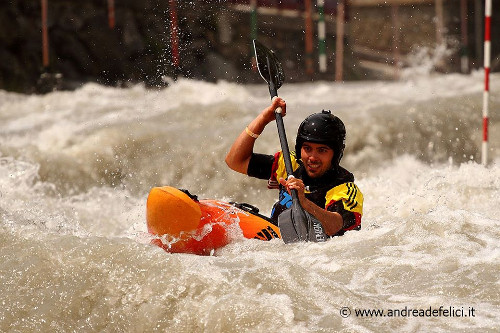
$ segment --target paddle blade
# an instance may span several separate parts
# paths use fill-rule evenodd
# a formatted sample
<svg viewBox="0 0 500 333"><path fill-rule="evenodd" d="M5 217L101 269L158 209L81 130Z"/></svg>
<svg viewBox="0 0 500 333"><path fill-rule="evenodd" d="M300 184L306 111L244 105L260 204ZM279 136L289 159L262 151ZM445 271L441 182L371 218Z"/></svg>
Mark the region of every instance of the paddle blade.
<svg viewBox="0 0 500 333"><path fill-rule="evenodd" d="M285 78L283 69L279 61L273 51L264 46L264 45L256 40L253 40L254 48L258 71L261 76L268 84L273 83L275 90L279 89L282 85Z"/></svg>
<svg viewBox="0 0 500 333"><path fill-rule="evenodd" d="M326 241L328 237L325 233L319 220L318 220L312 215L305 211L298 205L293 205L292 207L282 212L278 218L278 223L283 241L287 244L303 241L320 242Z"/></svg>
<svg viewBox="0 0 500 333"><path fill-rule="evenodd" d="M280 230L282 238L285 244L298 242L307 240L307 227L305 222L293 214L293 208L289 208L281 213L278 218L278 226Z"/></svg>

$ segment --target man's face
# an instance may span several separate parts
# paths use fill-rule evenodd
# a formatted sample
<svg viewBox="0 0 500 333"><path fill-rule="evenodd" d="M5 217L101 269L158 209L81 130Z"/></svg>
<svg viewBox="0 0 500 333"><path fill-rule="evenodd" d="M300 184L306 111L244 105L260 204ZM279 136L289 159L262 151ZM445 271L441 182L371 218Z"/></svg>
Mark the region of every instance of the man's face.
<svg viewBox="0 0 500 333"><path fill-rule="evenodd" d="M328 146L324 144L305 142L301 148L301 158L304 164L307 173L309 177L313 178L317 178L322 176L327 171L331 168L332 159L334 155L334 151Z"/></svg>

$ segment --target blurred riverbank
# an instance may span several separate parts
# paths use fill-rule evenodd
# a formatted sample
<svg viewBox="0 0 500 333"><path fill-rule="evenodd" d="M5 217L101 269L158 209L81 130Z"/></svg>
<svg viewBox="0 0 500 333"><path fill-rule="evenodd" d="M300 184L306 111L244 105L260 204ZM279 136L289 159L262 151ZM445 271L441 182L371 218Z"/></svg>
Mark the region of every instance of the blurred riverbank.
<svg viewBox="0 0 500 333"><path fill-rule="evenodd" d="M212 82L220 80L239 83L254 83L261 80L252 69L252 17L249 5L236 5L231 1L210 0L195 2L175 1L175 7L171 7L171 2L150 0L139 2L130 0L114 1L114 26L110 27L107 2L102 0L89 0L82 2L69 2L65 0L47 0L48 65L42 65L42 25L41 2L13 0L2 4L0 15L0 89L26 93L41 93L55 90L73 90L88 82L120 87L142 82L148 87L162 87L169 83L165 78L182 77ZM458 59L457 23L460 17L453 6L445 6L444 19L447 24L446 44L435 43L434 7L423 4L401 5L398 16L401 23L398 29L398 34L404 34L405 39L396 39L394 24L391 20L391 6L347 6L343 58L343 81L399 78L398 68L417 66L423 62L431 63L430 71L455 72ZM256 33L258 39L275 50L283 64L287 82L333 81L335 77L337 22L333 7L325 15L327 71L321 74L316 67L313 73L306 73L305 31L304 8L294 9L265 7L258 1ZM314 16L312 29L313 41L313 62L317 68L319 50L317 16ZM175 59L176 48L172 43L172 8L175 8L178 36L178 66Z"/></svg>

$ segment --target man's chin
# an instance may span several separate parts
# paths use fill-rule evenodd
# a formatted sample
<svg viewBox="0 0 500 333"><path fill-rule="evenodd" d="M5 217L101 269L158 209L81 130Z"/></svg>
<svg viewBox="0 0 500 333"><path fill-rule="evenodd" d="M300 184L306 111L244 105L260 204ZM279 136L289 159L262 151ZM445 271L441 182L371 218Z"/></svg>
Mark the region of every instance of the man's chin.
<svg viewBox="0 0 500 333"><path fill-rule="evenodd" d="M322 176L324 174L319 171L321 170L311 170L306 168L306 172L309 177L312 178L317 178Z"/></svg>

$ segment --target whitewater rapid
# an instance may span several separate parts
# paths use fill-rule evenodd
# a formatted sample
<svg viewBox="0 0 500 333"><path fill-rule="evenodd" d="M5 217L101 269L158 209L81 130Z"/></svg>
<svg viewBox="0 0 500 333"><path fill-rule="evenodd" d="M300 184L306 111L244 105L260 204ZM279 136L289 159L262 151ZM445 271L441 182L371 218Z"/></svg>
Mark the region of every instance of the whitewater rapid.
<svg viewBox="0 0 500 333"><path fill-rule="evenodd" d="M482 132L482 73L417 77L395 82L370 82L285 84L278 92L287 102L285 125L291 146L299 123L309 114L329 108L344 121L348 132L343 166L353 172L365 198L362 230L318 244L308 243L285 245L279 239L268 242L239 239L209 257L167 253L151 244L145 226L145 205L148 192L154 186L168 185L187 189L201 197L252 203L268 215L277 194L266 189L266 182L237 174L226 167L224 157L234 139L270 100L265 84L241 85L226 82L210 83L181 79L160 90L149 90L140 85L127 88L114 88L89 83L74 91L53 92L45 95L24 95L0 91L0 310L0 332L146 332L157 331L180 332L450 332L469 331L496 332L500 326L500 193L499 74L491 77L489 166L480 165ZM280 148L275 127L270 124L256 142L256 151L272 154ZM382 316L362 317L361 310L383 310Z"/></svg>

